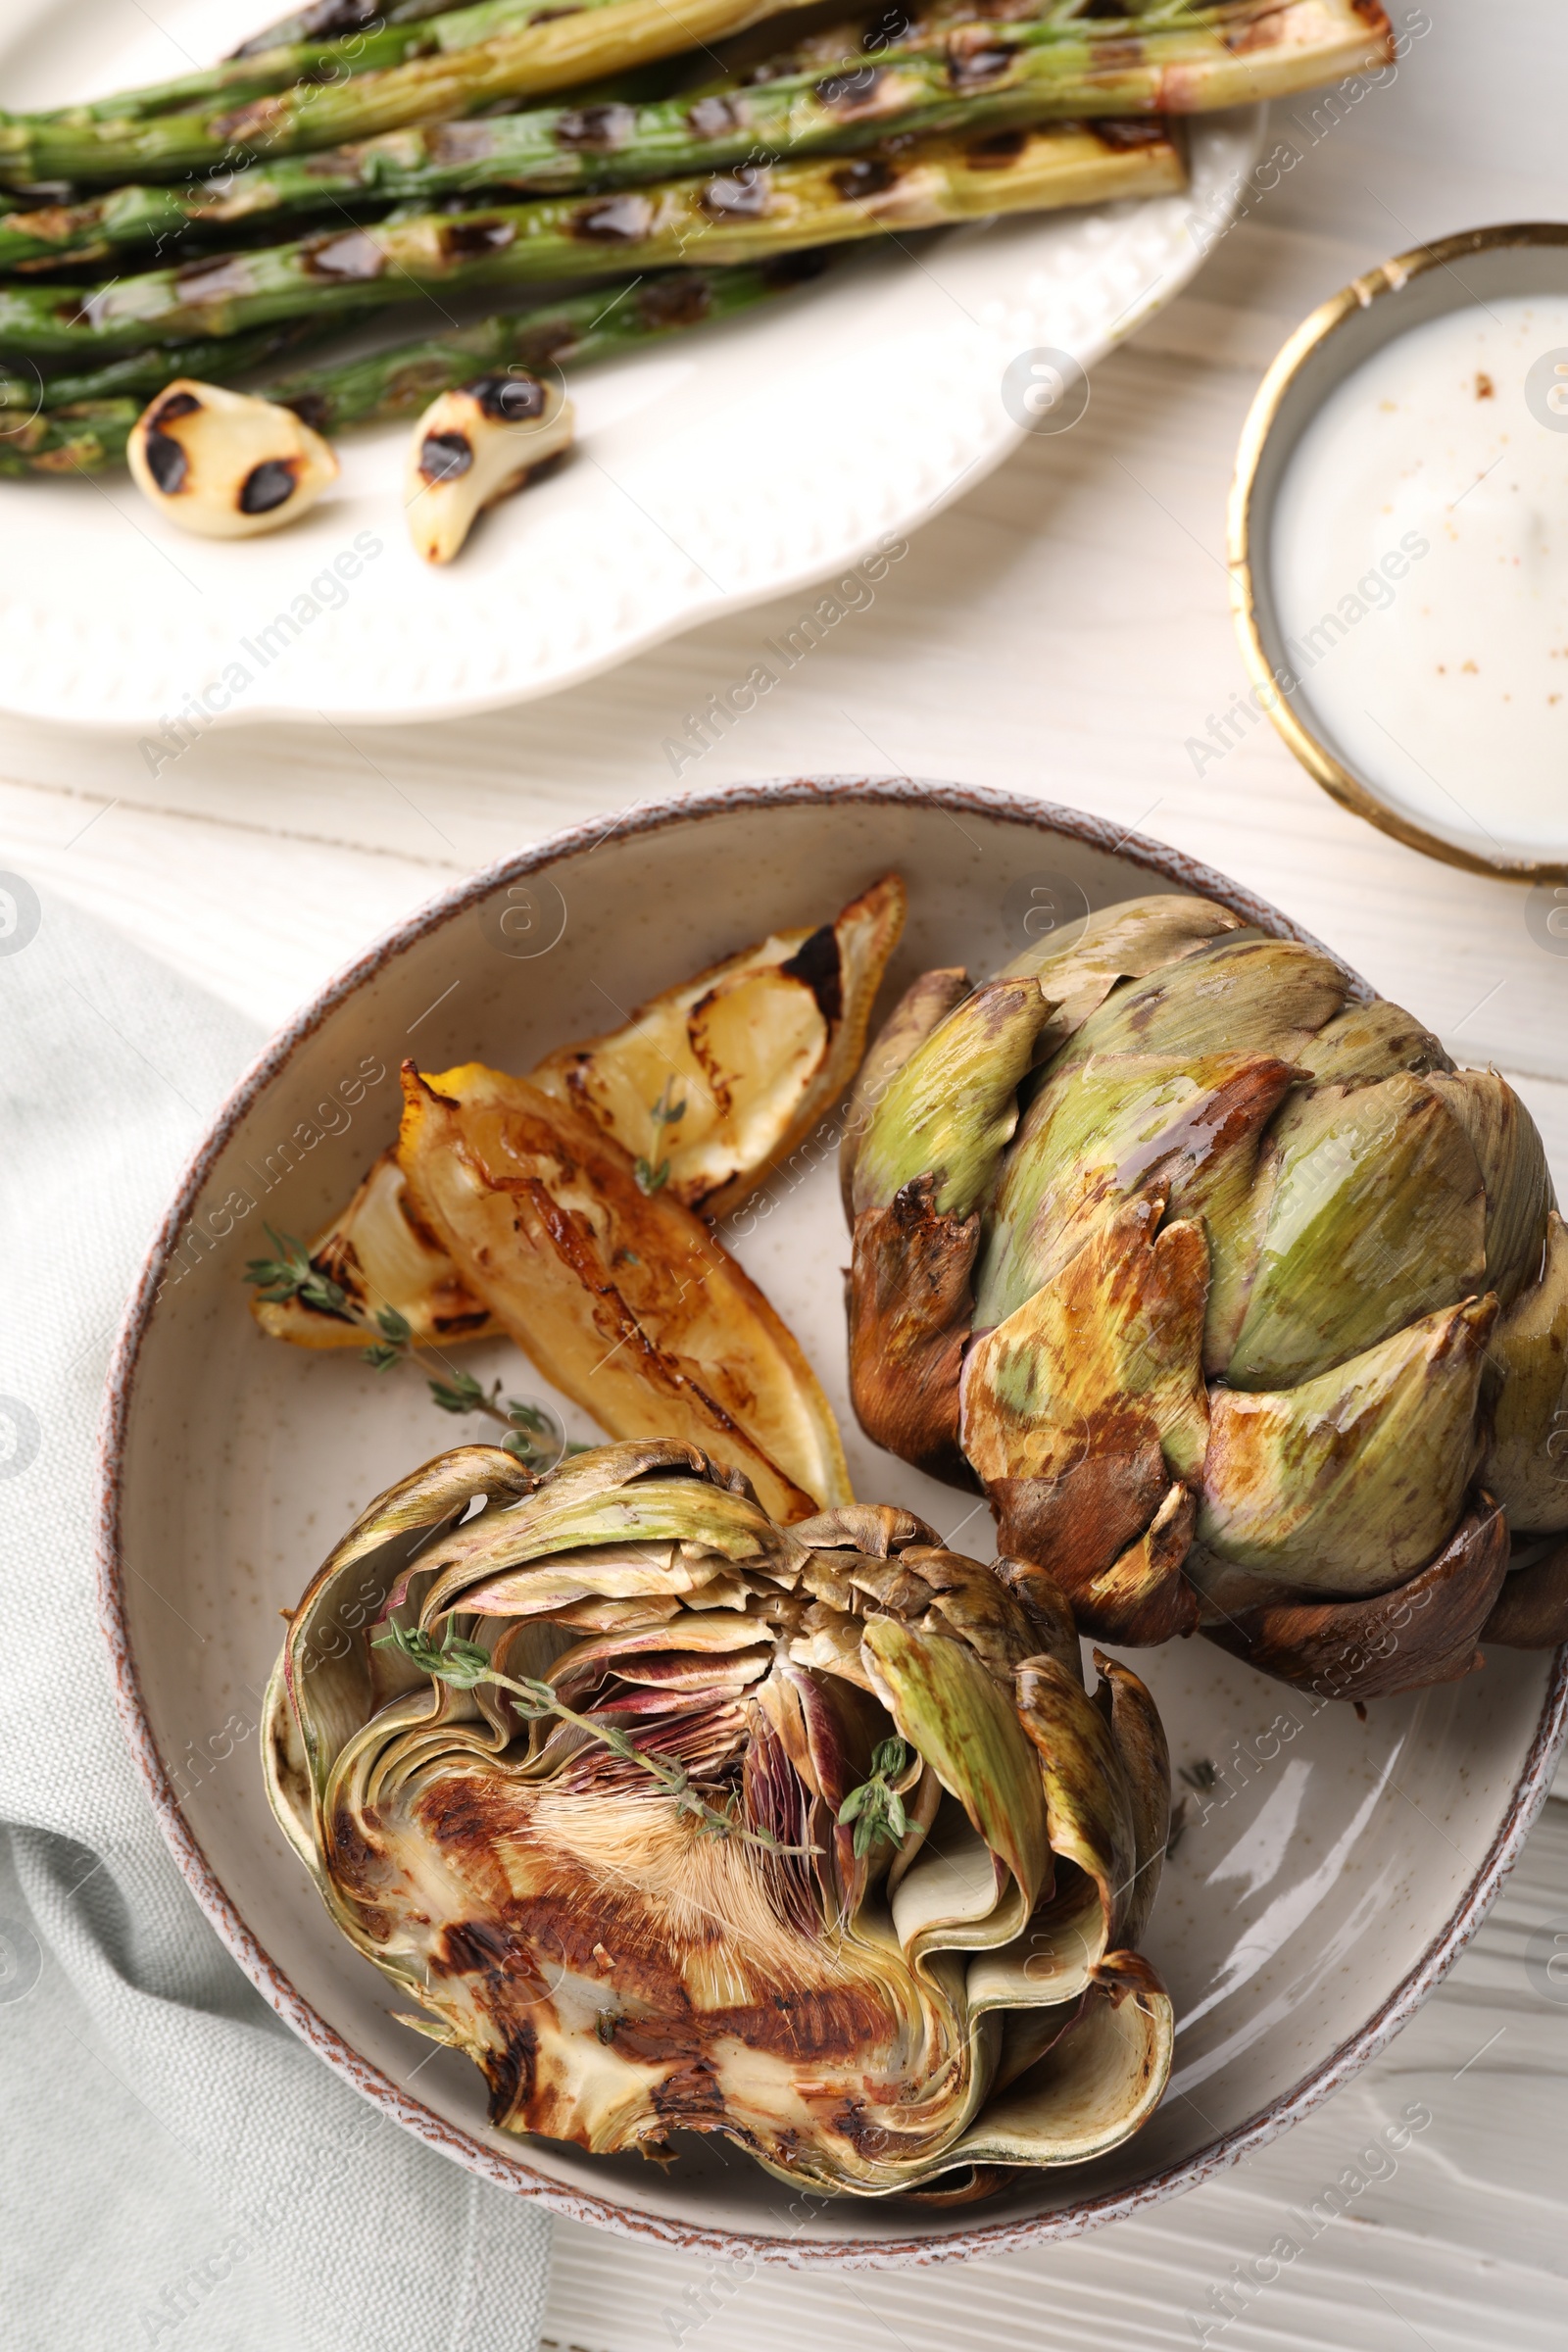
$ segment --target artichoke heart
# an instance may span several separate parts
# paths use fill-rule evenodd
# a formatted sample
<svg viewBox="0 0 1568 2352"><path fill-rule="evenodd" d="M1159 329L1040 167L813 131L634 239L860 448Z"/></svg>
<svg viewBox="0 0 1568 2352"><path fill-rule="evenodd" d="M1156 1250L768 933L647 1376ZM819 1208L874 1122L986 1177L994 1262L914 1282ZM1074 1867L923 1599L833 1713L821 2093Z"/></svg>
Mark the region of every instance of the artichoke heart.
<svg viewBox="0 0 1568 2352"><path fill-rule="evenodd" d="M531 1084L474 1064L428 1078L407 1063L399 1158L416 1215L437 1238L468 1290L551 1381L616 1438L668 1434L688 1438L747 1473L775 1514L793 1520L852 1497L833 1413L800 1347L765 1298L701 1221L663 1191L644 1189L623 1150L579 1111Z"/></svg>
<svg viewBox="0 0 1568 2352"><path fill-rule="evenodd" d="M1138 1943L1159 1875L1170 1811L1168 1756L1156 1710L1138 1678L1101 1658L1098 1690L1036 1639L1041 1617L907 1512L850 1505L786 1528L697 1447L666 1439L603 1447L533 1483L506 1453L475 1446L443 1457L370 1503L295 1610L268 1696L263 1751L272 1810L338 1927L412 2005L406 2023L474 2059L498 2128L670 2161L673 2132L721 2133L784 2180L829 2194L983 2189L990 2166L1063 2166L1104 2153L1140 2128L1163 2093L1174 2042L1170 1999ZM377 1588L371 1623L342 1605Z"/></svg>
<svg viewBox="0 0 1568 2352"><path fill-rule="evenodd" d="M932 1474L982 1488L998 1519L1002 1577L1026 1604L1040 1578L1065 1595L1081 1635L1143 1645L1198 1631L1279 1680L1361 1701L1470 1673L1489 1639L1528 1646L1568 1640L1568 1567L1542 1544L1568 1531L1568 1261L1542 1140L1518 1096L1495 1071L1458 1070L1434 1036L1401 1007L1367 996L1315 945L1264 935L1205 901L1169 896L1097 910L1075 940L1017 957L934 1027L906 1019L902 1060L852 1145L851 1396L865 1434ZM1025 978L1038 983L1047 1014L1027 1043L975 1014ZM915 983L905 1002L916 1009L952 981L944 972Z"/></svg>

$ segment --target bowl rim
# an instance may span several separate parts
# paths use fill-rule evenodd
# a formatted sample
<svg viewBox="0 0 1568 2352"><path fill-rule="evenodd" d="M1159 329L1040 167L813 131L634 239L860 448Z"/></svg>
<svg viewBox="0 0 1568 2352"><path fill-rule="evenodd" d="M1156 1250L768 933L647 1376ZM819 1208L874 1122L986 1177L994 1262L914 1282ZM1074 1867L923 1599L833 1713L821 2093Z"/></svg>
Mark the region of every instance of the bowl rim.
<svg viewBox="0 0 1568 2352"><path fill-rule="evenodd" d="M1272 935L1323 945L1258 896L1184 853L1086 812L1008 791L903 776L786 776L637 804L609 817L568 827L498 859L427 901L336 973L274 1036L228 1094L186 1166L138 1274L111 1358L99 1435L98 1593L121 1724L179 1870L222 1942L276 2014L359 2092L421 2139L488 2180L573 2220L692 2253L776 2262L796 2267L895 2268L1000 2255L1077 2236L1163 2201L1234 2164L1307 2114L1384 2048L1445 1975L1483 1923L1546 1796L1568 1728L1568 1642L1553 1657L1531 1747L1491 1845L1453 1910L1411 1969L1367 2021L1285 2092L1194 2154L1134 2184L1039 2217L1000 2219L944 2234L809 2242L657 2215L553 2180L439 2116L361 2054L305 1999L248 1928L188 1825L166 1772L142 1699L127 1621L122 1541L130 1422L140 1359L167 1264L212 1169L239 1123L329 1015L402 954L504 886L623 835L646 835L742 810L839 805L881 807L934 806L951 815L985 817L1120 857L1180 887L1217 900Z"/></svg>
<svg viewBox="0 0 1568 2352"><path fill-rule="evenodd" d="M1568 246L1568 222L1523 221L1461 231L1404 252L1356 277L1311 312L1282 346L1260 383L1241 433L1227 512L1227 550L1232 615L1254 697L1299 763L1336 802L1405 846L1472 873L1531 884L1568 882L1568 859L1492 856L1463 847L1420 825L1374 793L1305 720L1270 662L1259 627L1256 572L1266 553L1267 534L1259 547L1254 503L1260 469L1284 403L1300 371L1337 331L1385 296L1396 295L1429 272L1489 251Z"/></svg>

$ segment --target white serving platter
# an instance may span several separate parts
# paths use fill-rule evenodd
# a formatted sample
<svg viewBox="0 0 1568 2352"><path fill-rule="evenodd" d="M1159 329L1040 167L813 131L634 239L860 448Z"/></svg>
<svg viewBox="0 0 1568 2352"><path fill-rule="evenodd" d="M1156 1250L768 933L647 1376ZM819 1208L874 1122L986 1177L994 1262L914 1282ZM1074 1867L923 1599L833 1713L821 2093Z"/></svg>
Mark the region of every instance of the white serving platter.
<svg viewBox="0 0 1568 2352"><path fill-rule="evenodd" d="M182 534L148 507L122 471L90 479L0 480L0 708L19 715L154 733L218 683L216 725L288 719L388 722L468 713L558 690L704 620L844 571L913 529L1000 462L1023 436L1003 401L1003 373L1021 353L1052 348L1089 368L1184 286L1231 217L1260 138L1264 109L1250 107L1191 125L1191 186L1185 194L984 223L849 256L824 279L753 314L569 376L579 415L578 452L564 470L493 514L451 568L427 567L409 546L400 490L406 424L345 435L337 491L292 528L253 541L215 544ZM170 0L155 20L133 0L0 0L0 104L11 111L77 101L219 57L255 27L266 0ZM377 549L341 596L331 566L358 543ZM449 315L434 306L408 332L438 332Z"/></svg>
<svg viewBox="0 0 1568 2352"><path fill-rule="evenodd" d="M475 1055L514 1069L778 925L816 923L883 871L906 878L911 911L887 993L932 963L991 969L1021 945L1020 915L1041 903L1104 905L1152 890L1200 890L1278 935L1304 936L1268 905L1176 853L1069 809L952 785L810 778L696 796L553 838L434 900L331 983L268 1049L218 1118L155 1241L116 1355L105 1426L103 1607L125 1726L185 1876L237 1959L287 2022L390 2116L497 2182L582 2219L689 2247L799 2262L898 2264L989 2253L1080 2231L1181 2190L1272 2135L1324 2098L1391 2038L1475 1933L1545 1794L1568 1723L1568 1657L1498 1650L1465 1681L1355 1710L1293 1694L1199 1639L1133 1656L1163 1710L1176 1766L1218 1768L1204 1833L1168 1862L1147 1943L1177 2003L1177 2062L1169 2096L1140 2137L1091 2168L1024 2177L986 2205L943 2209L850 2199L805 2204L722 2143L691 2143L670 2170L494 2132L477 2071L394 2022L399 1996L339 1936L268 1812L253 1736L285 1607L370 1496L469 1431L433 1413L417 1380L378 1379L349 1351L312 1355L264 1340L247 1311L243 1268L270 1225L313 1234L394 1132L401 1058L437 1070ZM993 1556L985 1506L927 1480L860 1438L849 1409L839 1269L849 1254L831 1151L808 1149L732 1221L726 1238L799 1335L841 1416L858 1494L920 1511L958 1548ZM501 1348L474 1352L475 1369L550 1395ZM563 1405L572 1435L595 1433Z"/></svg>

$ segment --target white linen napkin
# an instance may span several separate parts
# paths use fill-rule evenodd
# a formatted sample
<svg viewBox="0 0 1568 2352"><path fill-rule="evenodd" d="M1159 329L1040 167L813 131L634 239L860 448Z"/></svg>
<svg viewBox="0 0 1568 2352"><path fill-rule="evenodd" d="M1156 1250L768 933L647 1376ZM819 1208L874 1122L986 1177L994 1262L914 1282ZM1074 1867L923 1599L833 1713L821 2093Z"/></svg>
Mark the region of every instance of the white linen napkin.
<svg viewBox="0 0 1568 2352"><path fill-rule="evenodd" d="M261 1040L249 1024L68 905L0 872L0 2332L16 2352L121 2352L143 2345L192 2352L534 2352L548 2283L551 2219L425 2147L358 2096L277 2020L221 1946L181 1881L121 1734L97 1613L94 1559L95 1442L104 1371L124 1298L186 1155Z"/></svg>

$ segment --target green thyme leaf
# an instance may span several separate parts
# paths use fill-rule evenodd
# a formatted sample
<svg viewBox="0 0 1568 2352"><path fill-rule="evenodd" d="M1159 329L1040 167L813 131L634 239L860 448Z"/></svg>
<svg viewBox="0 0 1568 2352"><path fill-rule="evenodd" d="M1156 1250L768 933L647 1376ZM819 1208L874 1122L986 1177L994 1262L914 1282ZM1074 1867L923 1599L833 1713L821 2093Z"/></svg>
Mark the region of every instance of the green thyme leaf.
<svg viewBox="0 0 1568 2352"><path fill-rule="evenodd" d="M889 1785L904 1774L913 1758L905 1740L897 1736L879 1743L873 1753L871 1777L848 1792L836 1816L839 1826L854 1824L853 1852L862 1860L879 1840L898 1847L907 1834L908 1822L902 1795Z"/></svg>
<svg viewBox="0 0 1568 2352"><path fill-rule="evenodd" d="M482 1646L457 1639L449 1621L442 1642L438 1645L427 1633L416 1628L390 1627L386 1634L375 1638L373 1645L395 1648L431 1676L460 1688L472 1688L478 1683L494 1679L490 1655Z"/></svg>
<svg viewBox="0 0 1568 2352"><path fill-rule="evenodd" d="M432 1399L440 1408L454 1414L465 1414L485 1409L489 1399L477 1379L466 1369L460 1368L443 1378L432 1378L428 1384Z"/></svg>
<svg viewBox="0 0 1568 2352"><path fill-rule="evenodd" d="M684 1099L677 1104L671 1102L674 1083L672 1074L665 1081L659 1098L651 1107L650 1115L654 1124L661 1127L677 1124L684 1116L688 1104Z"/></svg>
<svg viewBox="0 0 1568 2352"><path fill-rule="evenodd" d="M303 1244L293 1236L281 1235L269 1225L265 1229L278 1255L272 1258L257 1257L247 1263L243 1279L257 1288L262 1298L271 1303L297 1299L308 1307L349 1321L357 1320L344 1289L315 1268Z"/></svg>

